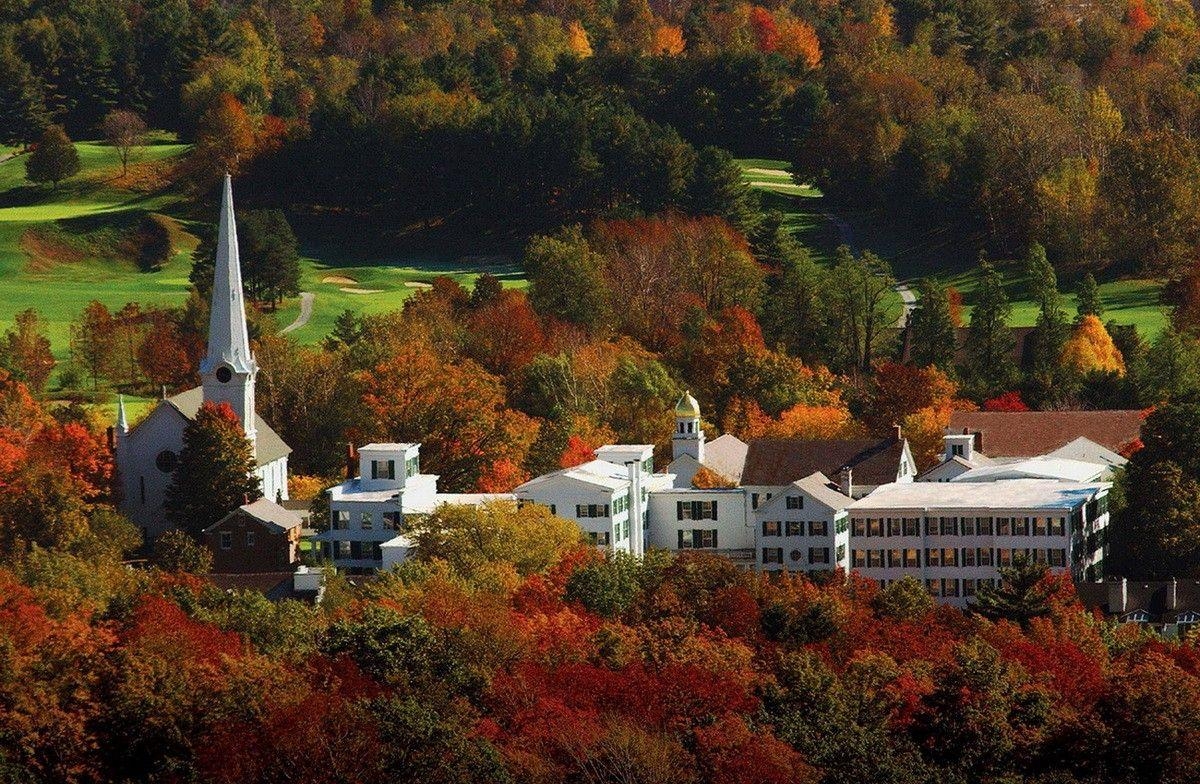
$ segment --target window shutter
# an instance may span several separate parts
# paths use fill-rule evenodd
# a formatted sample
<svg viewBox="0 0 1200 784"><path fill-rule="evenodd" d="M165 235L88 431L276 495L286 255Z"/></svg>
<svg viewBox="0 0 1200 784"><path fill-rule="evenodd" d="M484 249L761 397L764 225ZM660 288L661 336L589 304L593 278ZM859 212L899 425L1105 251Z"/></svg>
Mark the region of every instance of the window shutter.
<svg viewBox="0 0 1200 784"><path fill-rule="evenodd" d="M713 529L712 531L713 547L716 548L718 547L718 533L717 529Z"/></svg>
<svg viewBox="0 0 1200 784"><path fill-rule="evenodd" d="M685 531L679 529L678 534L678 549L684 549L684 541Z"/></svg>
<svg viewBox="0 0 1200 784"><path fill-rule="evenodd" d="M604 507L604 516L609 518L610 514L610 508L609 504L605 504Z"/></svg>
<svg viewBox="0 0 1200 784"><path fill-rule="evenodd" d="M715 499L712 503L712 519L714 520L718 519L717 506L717 502Z"/></svg>
<svg viewBox="0 0 1200 784"><path fill-rule="evenodd" d="M373 460L371 463L371 479L378 479L378 462Z"/></svg>
<svg viewBox="0 0 1200 784"><path fill-rule="evenodd" d="M684 501L677 501L677 520L683 520L683 507Z"/></svg>
<svg viewBox="0 0 1200 784"><path fill-rule="evenodd" d="M396 475L395 472L395 460L387 460L388 472L388 479L394 479Z"/></svg>

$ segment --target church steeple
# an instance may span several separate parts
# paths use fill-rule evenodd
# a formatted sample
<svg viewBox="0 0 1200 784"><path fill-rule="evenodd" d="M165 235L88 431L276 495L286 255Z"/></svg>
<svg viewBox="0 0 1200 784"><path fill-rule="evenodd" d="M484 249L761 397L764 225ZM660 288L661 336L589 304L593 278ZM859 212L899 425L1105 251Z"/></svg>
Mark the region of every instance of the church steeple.
<svg viewBox="0 0 1200 784"><path fill-rule="evenodd" d="M242 422L247 438L255 444L254 385L258 367L250 349L246 320L236 227L233 205L231 177L227 172L224 179L221 210L217 236L207 354L200 366L205 402L229 403Z"/></svg>
<svg viewBox="0 0 1200 784"><path fill-rule="evenodd" d="M123 398L123 395L118 394L118 404L116 430L118 434L122 435L127 434L129 430Z"/></svg>

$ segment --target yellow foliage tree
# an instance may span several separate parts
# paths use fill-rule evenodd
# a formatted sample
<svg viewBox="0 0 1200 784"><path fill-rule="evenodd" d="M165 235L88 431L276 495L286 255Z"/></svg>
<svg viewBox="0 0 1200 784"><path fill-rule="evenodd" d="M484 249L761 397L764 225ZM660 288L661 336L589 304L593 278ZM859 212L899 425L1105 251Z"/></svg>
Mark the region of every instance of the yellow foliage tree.
<svg viewBox="0 0 1200 784"><path fill-rule="evenodd" d="M567 30L568 44L568 49L574 54L581 59L589 57L594 53L587 33L582 24L578 20L574 20L569 23Z"/></svg>
<svg viewBox="0 0 1200 784"><path fill-rule="evenodd" d="M1087 315L1080 320L1072 334L1064 344L1061 357L1063 364L1076 370L1081 373L1096 371L1105 372L1113 372L1123 376L1125 372L1125 363L1122 355L1101 321L1095 315Z"/></svg>
<svg viewBox="0 0 1200 784"><path fill-rule="evenodd" d="M809 69L817 68L821 64L822 52L819 40L815 30L809 23L779 11L776 21L778 35L777 52L789 60L801 62Z"/></svg>
<svg viewBox="0 0 1200 784"><path fill-rule="evenodd" d="M677 25L663 24L655 27L652 46L652 55L677 56L682 54L685 49L685 41L681 27Z"/></svg>

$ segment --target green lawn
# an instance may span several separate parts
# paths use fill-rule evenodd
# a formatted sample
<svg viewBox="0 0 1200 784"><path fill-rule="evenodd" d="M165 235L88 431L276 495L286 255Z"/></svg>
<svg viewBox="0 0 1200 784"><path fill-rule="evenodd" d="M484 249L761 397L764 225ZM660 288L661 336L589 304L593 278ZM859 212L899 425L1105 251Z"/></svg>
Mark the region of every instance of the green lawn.
<svg viewBox="0 0 1200 784"><path fill-rule="evenodd" d="M79 142L82 172L55 190L25 182L23 155L0 164L0 330L7 327L19 311L33 306L45 315L54 352L60 362L68 358L70 324L93 298L114 310L131 301L149 305L180 305L187 297L192 253L197 243L194 227L184 219L185 196L175 187L143 194L118 187L119 160L114 149L100 142ZM327 246L303 248L309 257L302 261L302 289L316 294L313 317L307 326L291 334L306 344L321 341L343 309L373 314L399 308L404 299L439 274L448 274L468 286L481 271L490 271L510 286L524 286L523 276L512 260L491 257L414 255L388 251L357 255L331 243ZM121 231L150 213L166 216L172 223L174 254L160 271L144 272L120 252ZM188 148L161 134L136 155L136 164L152 164L182 155ZM280 328L291 323L299 312L299 299L286 301L275 318ZM350 278L354 283L335 283L330 277Z"/></svg>
<svg viewBox="0 0 1200 784"><path fill-rule="evenodd" d="M975 263L982 238L960 235L946 229L915 235L898 236L878 216L868 212L838 214L849 226L858 247L872 250L889 261L900 280L912 282L931 274L962 291L968 315L978 281ZM744 179L761 192L765 206L782 210L799 238L819 259L828 263L842 238L827 216L821 194L815 187L792 183L787 162L767 159L740 159ZM1168 311L1159 300L1161 282L1141 279L1120 279L1101 282L1099 289L1106 310L1105 317L1122 324L1135 324L1144 337L1154 338L1168 323ZM1004 277L1013 306L1012 326L1031 326L1037 317L1033 303L1027 299L1020 262L1016 260L995 260L995 264ZM1074 296L1069 293L1066 298L1073 314ZM1063 290L1071 288L1071 284L1063 281Z"/></svg>
<svg viewBox="0 0 1200 784"><path fill-rule="evenodd" d="M24 156L18 156L0 164L0 298L0 324L10 324L15 313L30 307L40 310L47 319L54 352L59 359L66 359L70 323L90 300L97 299L114 309L132 301L162 305L179 303L186 297L189 256L196 240L184 231L178 231L176 252L160 272L143 272L104 243L96 244L96 238L104 238L148 213L169 210L178 198L167 192L145 194L119 189L111 181L121 172L116 151L103 143L85 142L77 144L82 164L81 173L55 190L24 181ZM150 163L176 157L185 151L187 146L162 141L143 148L137 156L137 163Z"/></svg>
<svg viewBox="0 0 1200 784"><path fill-rule="evenodd" d="M524 287L526 283L519 265L508 259L498 258L481 259L468 257L448 258L417 255L401 255L350 260L339 257L336 249L306 248L310 257L302 259L301 289L315 294L313 316L307 325L292 332L291 336L302 343L319 342L332 328L336 317L347 308L366 315L399 309L407 297L427 286L437 276L446 274L469 288L481 272L489 272L499 278L506 287ZM288 301L275 316L281 328L292 323L300 312L299 298Z"/></svg>

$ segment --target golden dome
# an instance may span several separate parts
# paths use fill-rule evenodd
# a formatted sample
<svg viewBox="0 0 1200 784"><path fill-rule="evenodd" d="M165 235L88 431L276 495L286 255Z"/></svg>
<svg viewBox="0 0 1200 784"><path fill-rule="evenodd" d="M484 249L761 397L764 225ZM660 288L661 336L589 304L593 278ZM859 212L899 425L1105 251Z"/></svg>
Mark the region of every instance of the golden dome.
<svg viewBox="0 0 1200 784"><path fill-rule="evenodd" d="M675 416L681 418L698 418L701 416L698 402L688 391L679 400L675 408Z"/></svg>

